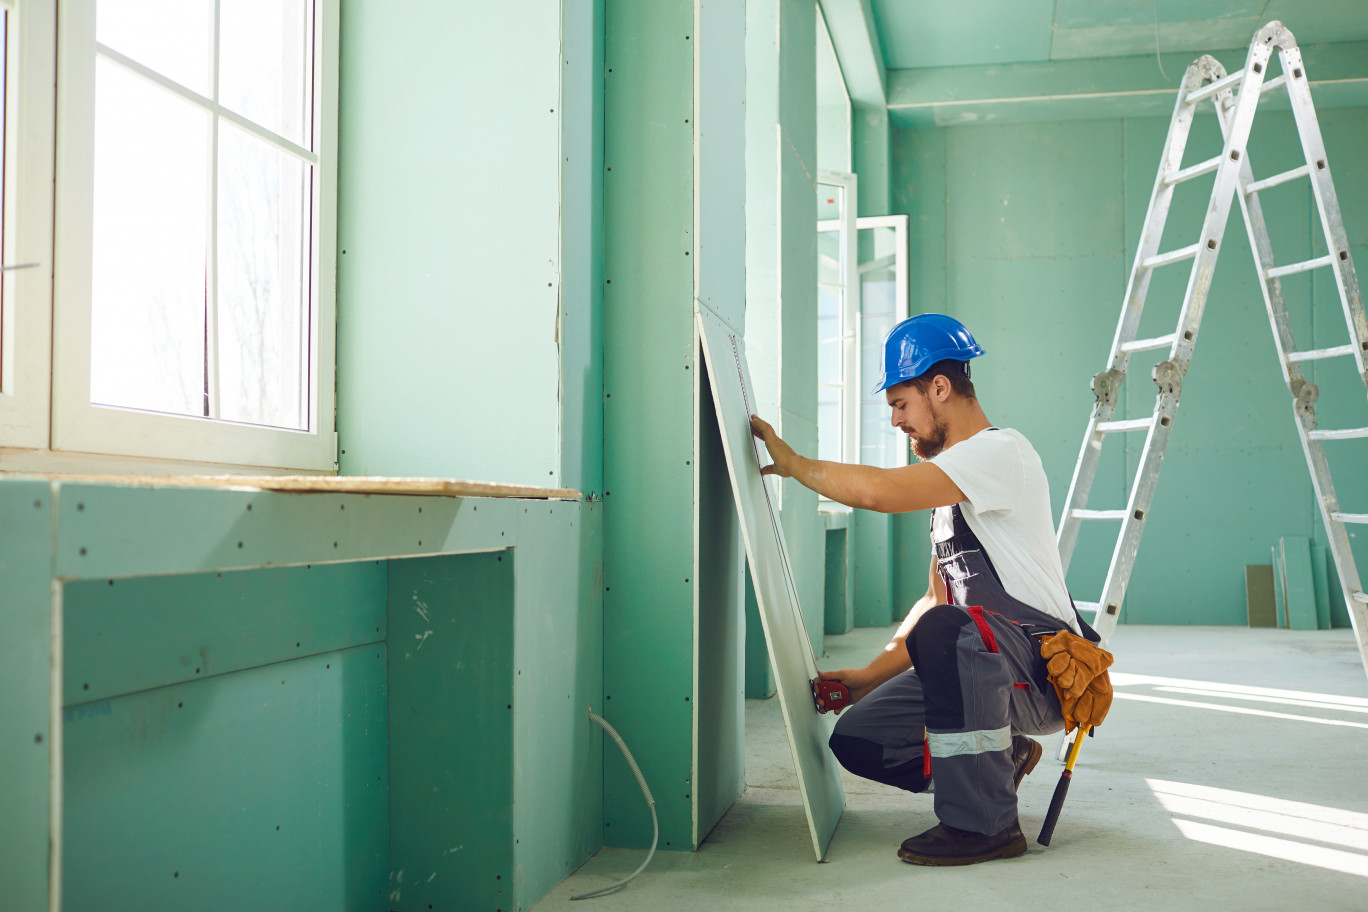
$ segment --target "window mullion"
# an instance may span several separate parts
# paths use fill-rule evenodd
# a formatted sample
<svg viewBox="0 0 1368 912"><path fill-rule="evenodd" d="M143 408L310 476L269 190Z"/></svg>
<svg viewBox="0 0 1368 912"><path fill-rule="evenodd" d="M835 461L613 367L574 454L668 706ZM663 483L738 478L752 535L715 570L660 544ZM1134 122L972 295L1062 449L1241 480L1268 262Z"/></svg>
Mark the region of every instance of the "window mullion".
<svg viewBox="0 0 1368 912"><path fill-rule="evenodd" d="M207 267L206 289L205 354L207 417L220 419L221 405L219 347L218 217L219 93L220 9L220 0L215 0L212 29L211 60L211 103L209 134L209 194L206 261Z"/></svg>

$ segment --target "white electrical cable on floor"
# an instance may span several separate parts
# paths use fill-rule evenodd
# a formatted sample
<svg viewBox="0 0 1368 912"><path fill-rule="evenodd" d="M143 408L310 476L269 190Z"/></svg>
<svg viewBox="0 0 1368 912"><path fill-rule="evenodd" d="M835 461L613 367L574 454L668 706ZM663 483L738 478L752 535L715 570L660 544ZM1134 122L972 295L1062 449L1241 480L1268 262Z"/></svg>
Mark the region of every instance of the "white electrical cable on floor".
<svg viewBox="0 0 1368 912"><path fill-rule="evenodd" d="M590 719L599 725L608 733L618 746L641 789L651 813L653 825L653 837L649 852L642 864L630 875L622 880L604 887L571 896L570 900L580 900L599 897L619 890L644 870L651 861L657 845L659 831L654 799L636 762L619 734L607 721L593 712L591 707L589 713Z"/></svg>

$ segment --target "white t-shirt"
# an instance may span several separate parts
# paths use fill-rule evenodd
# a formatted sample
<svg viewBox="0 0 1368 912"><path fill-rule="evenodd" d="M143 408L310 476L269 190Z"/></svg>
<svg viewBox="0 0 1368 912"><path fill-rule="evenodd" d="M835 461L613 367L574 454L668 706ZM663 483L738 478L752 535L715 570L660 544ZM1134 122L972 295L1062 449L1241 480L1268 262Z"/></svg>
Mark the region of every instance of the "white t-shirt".
<svg viewBox="0 0 1368 912"><path fill-rule="evenodd" d="M959 506L967 523L985 549L1007 593L1022 602L1066 622L1075 633L1080 633L1060 562L1052 522L1048 483L1040 458L1026 438L1015 430L990 428L947 448L929 461L941 468L966 496ZM949 510L937 510L932 522L949 521ZM951 530L937 530L937 540Z"/></svg>

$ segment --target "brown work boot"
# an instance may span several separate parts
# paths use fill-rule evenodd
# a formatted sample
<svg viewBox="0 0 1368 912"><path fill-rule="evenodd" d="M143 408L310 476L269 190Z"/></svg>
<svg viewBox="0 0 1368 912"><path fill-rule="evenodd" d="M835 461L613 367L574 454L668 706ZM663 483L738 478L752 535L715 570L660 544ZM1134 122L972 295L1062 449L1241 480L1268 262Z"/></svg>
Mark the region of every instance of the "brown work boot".
<svg viewBox="0 0 1368 912"><path fill-rule="evenodd" d="M1014 769L1014 790L1019 790L1022 779L1033 771L1043 754L1043 748L1039 743L1023 735L1013 734L1012 739L1012 758Z"/></svg>
<svg viewBox="0 0 1368 912"><path fill-rule="evenodd" d="M997 834L985 835L958 829L942 823L919 835L905 840L897 855L904 861L913 864L933 866L955 866L973 864L990 860L1015 857L1026 853L1028 844L1015 818L1008 827Z"/></svg>

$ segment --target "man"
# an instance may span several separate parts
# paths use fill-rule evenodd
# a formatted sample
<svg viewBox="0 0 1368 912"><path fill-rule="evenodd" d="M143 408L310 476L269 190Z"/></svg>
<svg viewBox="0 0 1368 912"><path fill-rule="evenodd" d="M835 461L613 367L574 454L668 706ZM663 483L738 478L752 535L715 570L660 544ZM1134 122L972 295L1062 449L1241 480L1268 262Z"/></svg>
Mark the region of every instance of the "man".
<svg viewBox="0 0 1368 912"><path fill-rule="evenodd" d="M891 642L865 667L822 674L848 686L853 704L837 723L829 745L843 766L855 774L917 793L933 787L937 826L902 842L898 857L918 865L961 865L1024 854L1028 846L1018 824L1015 788L1041 757L1042 746L1025 735L1054 733L1065 727L1059 701L1047 677L1037 638L1066 628L1095 642L1098 636L1079 618L1067 592L1054 537L1047 481L1038 455L1020 432L992 427L976 397L967 362L985 353L962 323L941 314L922 314L894 326L884 342L883 376L879 386L892 410L892 424L908 435L920 463L891 469L813 460L798 455L761 419L752 415L752 432L764 442L773 462L761 472L793 478L822 495L849 506L887 513L934 509L931 527L933 551L926 594L914 605Z"/></svg>

